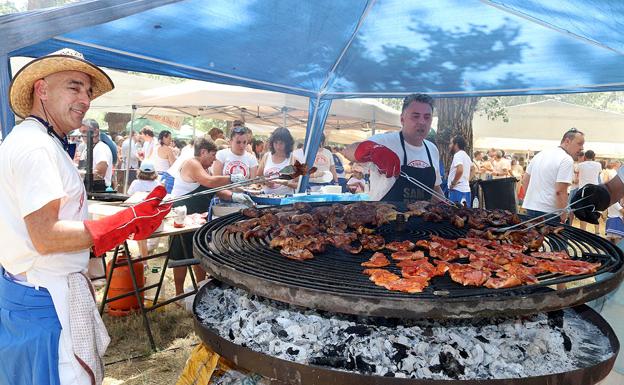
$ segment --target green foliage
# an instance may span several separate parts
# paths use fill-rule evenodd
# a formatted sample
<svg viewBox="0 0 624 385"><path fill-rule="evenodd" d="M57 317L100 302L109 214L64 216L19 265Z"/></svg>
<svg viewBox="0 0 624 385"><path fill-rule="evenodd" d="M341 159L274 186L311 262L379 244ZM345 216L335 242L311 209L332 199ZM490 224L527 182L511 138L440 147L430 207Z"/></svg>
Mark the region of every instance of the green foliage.
<svg viewBox="0 0 624 385"><path fill-rule="evenodd" d="M223 120L203 117L195 117L195 128L200 131L207 133L211 128L215 127L219 128L225 131L227 127L227 122ZM184 119L183 124L193 125L193 117L188 117Z"/></svg>
<svg viewBox="0 0 624 385"><path fill-rule="evenodd" d="M567 103L598 109L624 113L624 92L597 92L593 93L556 94L550 95L530 95L514 96L492 97L482 97L476 110L481 116L485 115L490 120L502 119L504 122L508 122L508 117L506 107L549 100L556 100Z"/></svg>
<svg viewBox="0 0 624 385"><path fill-rule="evenodd" d="M15 13L19 12L19 11L14 3L10 1L5 1L0 3L0 15Z"/></svg>
<svg viewBox="0 0 624 385"><path fill-rule="evenodd" d="M480 116L486 116L488 120L496 121L499 118L508 123L509 119L505 106L501 100L503 98L482 98L479 102L477 109Z"/></svg>
<svg viewBox="0 0 624 385"><path fill-rule="evenodd" d="M378 98L377 100L383 104L387 105L396 110L401 111L403 100L402 98Z"/></svg>

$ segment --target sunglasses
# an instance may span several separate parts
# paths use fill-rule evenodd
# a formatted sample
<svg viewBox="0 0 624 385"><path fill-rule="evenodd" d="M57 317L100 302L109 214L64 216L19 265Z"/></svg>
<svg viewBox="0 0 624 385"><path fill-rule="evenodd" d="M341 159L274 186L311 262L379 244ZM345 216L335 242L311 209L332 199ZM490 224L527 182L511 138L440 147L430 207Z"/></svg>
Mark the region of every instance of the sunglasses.
<svg viewBox="0 0 624 385"><path fill-rule="evenodd" d="M237 134L247 133L247 128L243 126L236 126L238 127L234 127L232 131Z"/></svg>

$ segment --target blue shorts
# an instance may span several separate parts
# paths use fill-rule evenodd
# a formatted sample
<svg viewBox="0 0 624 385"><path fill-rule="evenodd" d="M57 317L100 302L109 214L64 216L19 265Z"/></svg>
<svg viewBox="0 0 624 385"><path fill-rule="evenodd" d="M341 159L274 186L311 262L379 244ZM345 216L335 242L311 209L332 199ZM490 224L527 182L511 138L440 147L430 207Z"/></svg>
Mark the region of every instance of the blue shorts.
<svg viewBox="0 0 624 385"><path fill-rule="evenodd" d="M50 295L46 289L37 289L19 284L4 276L4 270L0 267L0 358L0 384L22 385L43 384L59 385L59 342L61 331L61 326Z"/></svg>
<svg viewBox="0 0 624 385"><path fill-rule="evenodd" d="M465 201L468 206L471 206L472 202L471 201L471 193L469 192L461 192L457 190L452 189L450 190L449 191L449 199L454 202L457 203L461 203Z"/></svg>
<svg viewBox="0 0 624 385"><path fill-rule="evenodd" d="M608 218L606 222L606 234L609 234L621 237L624 237L624 221L622 218L618 217L613 217L615 218Z"/></svg>
<svg viewBox="0 0 624 385"><path fill-rule="evenodd" d="M171 193L174 184L175 178L166 172L159 172L161 179L164 183L164 187L165 187L167 193Z"/></svg>

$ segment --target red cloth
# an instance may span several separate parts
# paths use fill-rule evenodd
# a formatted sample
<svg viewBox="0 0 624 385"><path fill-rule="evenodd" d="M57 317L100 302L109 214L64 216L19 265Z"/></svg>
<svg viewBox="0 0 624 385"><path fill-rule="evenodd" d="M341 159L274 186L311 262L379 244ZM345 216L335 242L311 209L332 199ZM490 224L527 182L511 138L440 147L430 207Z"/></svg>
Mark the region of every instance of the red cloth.
<svg viewBox="0 0 624 385"><path fill-rule="evenodd" d="M400 175L400 159L392 150L385 146L371 141L365 141L360 143L356 149L354 155L357 162L371 162L375 164L381 173L385 174L388 177L396 177Z"/></svg>
<svg viewBox="0 0 624 385"><path fill-rule="evenodd" d="M93 239L95 255L100 255L129 239L140 240L145 239L151 235L160 225L164 218L171 209L171 204L165 205L161 205L162 200L166 194L166 189L162 186L157 186L147 197L144 201L117 213L98 220L88 220L84 222L85 226L90 233Z"/></svg>

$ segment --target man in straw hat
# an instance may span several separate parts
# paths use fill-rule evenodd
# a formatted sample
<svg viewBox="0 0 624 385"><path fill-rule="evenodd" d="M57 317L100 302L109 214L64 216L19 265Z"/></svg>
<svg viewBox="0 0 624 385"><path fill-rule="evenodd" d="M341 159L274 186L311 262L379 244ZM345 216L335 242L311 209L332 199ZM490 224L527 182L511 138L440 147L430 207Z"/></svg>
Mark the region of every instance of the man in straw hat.
<svg viewBox="0 0 624 385"><path fill-rule="evenodd" d="M114 247L133 235L138 240L147 238L159 225L170 209L170 205L159 206L166 192L162 187L155 189L147 201L100 220L87 221L86 193L80 177L72 162L71 149L67 134L80 127L91 100L113 89L113 82L100 68L85 60L79 52L64 49L29 63L16 74L10 86L9 97L11 109L24 120L12 130L0 147L0 242L5 248L0 255L0 358L0 384L100 384L103 378L103 364L101 359L110 340L97 311L89 280L82 274L87 268L90 247L97 256Z"/></svg>

